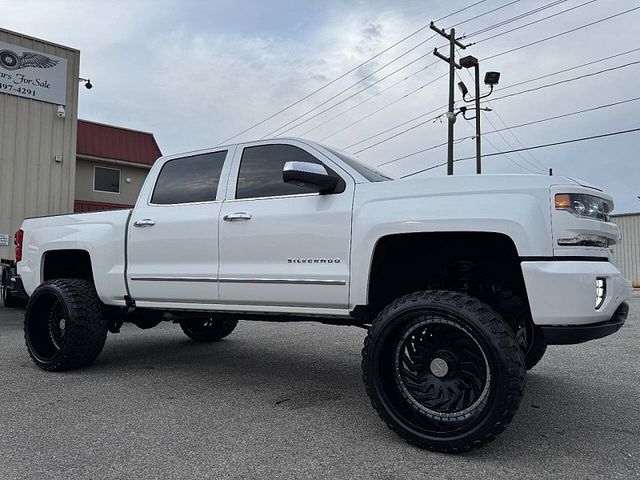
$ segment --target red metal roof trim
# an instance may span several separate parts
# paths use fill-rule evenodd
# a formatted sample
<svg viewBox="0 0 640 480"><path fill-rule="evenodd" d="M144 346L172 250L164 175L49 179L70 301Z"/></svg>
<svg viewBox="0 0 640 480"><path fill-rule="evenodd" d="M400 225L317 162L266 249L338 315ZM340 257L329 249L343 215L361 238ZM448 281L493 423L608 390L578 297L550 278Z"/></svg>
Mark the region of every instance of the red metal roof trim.
<svg viewBox="0 0 640 480"><path fill-rule="evenodd" d="M77 154L142 164L152 165L162 155L153 134L78 119L77 138Z"/></svg>

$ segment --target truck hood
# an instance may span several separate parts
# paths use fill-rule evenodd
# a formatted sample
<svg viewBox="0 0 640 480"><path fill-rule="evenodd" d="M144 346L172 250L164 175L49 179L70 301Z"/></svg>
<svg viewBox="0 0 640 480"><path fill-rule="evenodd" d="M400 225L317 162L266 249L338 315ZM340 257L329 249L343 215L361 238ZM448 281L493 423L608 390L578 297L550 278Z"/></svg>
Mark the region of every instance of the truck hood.
<svg viewBox="0 0 640 480"><path fill-rule="evenodd" d="M464 195L493 192L507 192L544 190L548 192L550 187L556 185L583 185L580 183L567 177L557 176L506 174L496 174L486 175L458 175L442 177L412 178L362 184L358 184L356 193L379 198L405 198L415 196L432 196L457 194ZM588 188L597 188L592 186Z"/></svg>

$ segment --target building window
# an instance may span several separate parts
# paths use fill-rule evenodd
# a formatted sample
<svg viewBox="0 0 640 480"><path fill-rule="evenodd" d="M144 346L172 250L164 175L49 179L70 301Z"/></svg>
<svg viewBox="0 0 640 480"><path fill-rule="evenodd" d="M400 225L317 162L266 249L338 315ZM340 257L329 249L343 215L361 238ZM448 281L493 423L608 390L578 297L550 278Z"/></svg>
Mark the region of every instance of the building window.
<svg viewBox="0 0 640 480"><path fill-rule="evenodd" d="M120 193L120 179L121 173L119 169L94 166L94 190L96 191L112 193Z"/></svg>

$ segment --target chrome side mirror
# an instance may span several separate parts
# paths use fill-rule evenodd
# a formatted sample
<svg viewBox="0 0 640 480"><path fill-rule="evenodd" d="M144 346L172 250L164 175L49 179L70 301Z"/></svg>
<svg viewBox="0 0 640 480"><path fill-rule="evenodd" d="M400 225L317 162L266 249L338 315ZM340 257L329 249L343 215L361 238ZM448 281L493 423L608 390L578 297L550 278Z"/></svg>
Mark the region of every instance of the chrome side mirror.
<svg viewBox="0 0 640 480"><path fill-rule="evenodd" d="M328 172L323 165L309 162L297 161L290 161L285 163L283 170L283 181L286 183L300 184L317 188L320 193L329 193L335 190L340 178Z"/></svg>

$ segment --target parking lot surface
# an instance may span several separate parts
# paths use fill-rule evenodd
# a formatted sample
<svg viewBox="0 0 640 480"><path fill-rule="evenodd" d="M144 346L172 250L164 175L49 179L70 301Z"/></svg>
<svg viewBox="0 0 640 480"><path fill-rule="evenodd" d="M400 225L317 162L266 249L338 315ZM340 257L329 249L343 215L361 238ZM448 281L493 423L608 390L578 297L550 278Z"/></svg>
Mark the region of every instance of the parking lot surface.
<svg viewBox="0 0 640 480"><path fill-rule="evenodd" d="M73 372L47 373L38 369L28 358L22 335L23 310L0 309L0 479L29 478L258 478L503 479L555 478L576 479L640 479L640 296L631 300L631 314L626 326L614 336L577 346L551 347L541 363L528 374L525 398L513 423L496 441L479 450L459 456L435 454L410 446L385 427L371 408L360 378L360 352L365 331L351 327L334 327L311 323L291 324L243 322L229 338L211 345L190 342L177 325L167 323L146 332L126 324L119 335L109 335L104 351L93 366Z"/></svg>

